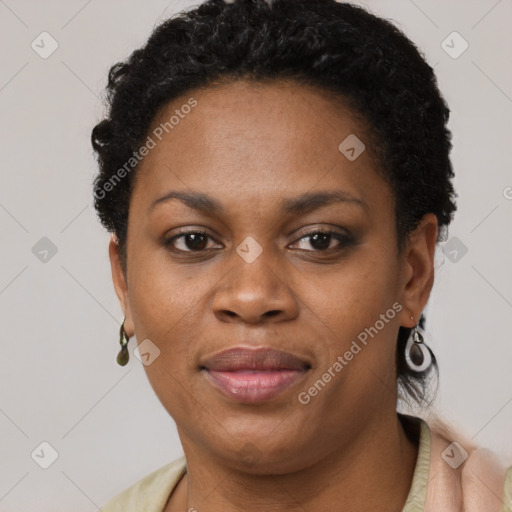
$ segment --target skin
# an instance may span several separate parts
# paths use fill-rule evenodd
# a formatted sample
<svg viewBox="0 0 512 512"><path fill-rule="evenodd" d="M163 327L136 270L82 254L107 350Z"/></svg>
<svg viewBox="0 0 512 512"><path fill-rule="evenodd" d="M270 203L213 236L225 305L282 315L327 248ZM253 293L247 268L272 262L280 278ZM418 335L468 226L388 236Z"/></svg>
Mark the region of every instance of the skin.
<svg viewBox="0 0 512 512"><path fill-rule="evenodd" d="M112 237L109 247L114 285L126 318L124 327L129 337L135 334L139 343L148 338L162 351L152 364L144 367L154 391L175 422L187 461L187 471L168 501L165 512L194 508L198 511L273 510L301 511L350 510L400 511L409 493L418 447L407 439L397 415L395 352L399 326L414 327L432 289L437 222L434 214L427 214L398 253L392 190L380 175L364 123L340 102L313 87L284 82L257 84L241 81L196 90L164 106L155 118L150 132L193 96L199 104L145 157L137 171L128 220L126 273L120 260L116 238ZM240 346L267 346L285 350L312 363L301 382L268 402L242 405L227 398L209 384L199 366L203 359L229 347ZM306 406L298 402L298 393L308 390L366 328L373 325L397 301L403 308ZM342 190L361 200L330 203L312 211L283 216L280 202L307 192ZM171 190L203 192L219 201L226 210L218 215L195 211L176 199L161 202L151 210L150 204ZM319 228L352 233L354 244L345 244L332 237L327 251L306 236ZM179 233L177 228L202 229L210 235L196 253L194 243L183 237L166 248L161 242ZM352 132L365 142L366 150L353 162L340 153L337 146ZM263 248L259 258L248 264L235 250L250 235Z"/></svg>

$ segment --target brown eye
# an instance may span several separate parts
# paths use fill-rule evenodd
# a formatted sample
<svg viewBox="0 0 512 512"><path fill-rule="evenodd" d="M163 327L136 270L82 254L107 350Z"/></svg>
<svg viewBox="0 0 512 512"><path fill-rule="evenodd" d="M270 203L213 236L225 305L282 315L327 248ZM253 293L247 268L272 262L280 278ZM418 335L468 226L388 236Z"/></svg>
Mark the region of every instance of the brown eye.
<svg viewBox="0 0 512 512"><path fill-rule="evenodd" d="M318 251L326 251L330 249L341 249L350 246L353 242L352 236L334 231L327 231L317 230L301 237L298 242L309 239L308 242L313 249L313 251L309 249L304 249L313 252ZM334 240L338 241L337 248L336 246L332 247L331 245Z"/></svg>
<svg viewBox="0 0 512 512"><path fill-rule="evenodd" d="M172 250L180 252L200 252L206 250L208 245L208 240L212 238L207 233L200 231L190 231L177 235L165 240L164 245ZM181 247L177 247L177 245L181 245Z"/></svg>
<svg viewBox="0 0 512 512"><path fill-rule="evenodd" d="M332 240L332 235L330 234L320 232L312 235L309 235L311 246L319 250L324 250L329 248Z"/></svg>

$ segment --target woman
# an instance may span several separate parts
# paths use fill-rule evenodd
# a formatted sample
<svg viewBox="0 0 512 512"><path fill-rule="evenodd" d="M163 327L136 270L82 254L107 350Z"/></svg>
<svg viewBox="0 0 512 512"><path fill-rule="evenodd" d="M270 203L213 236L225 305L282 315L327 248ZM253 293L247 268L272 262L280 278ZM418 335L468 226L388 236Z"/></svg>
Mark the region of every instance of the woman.
<svg viewBox="0 0 512 512"><path fill-rule="evenodd" d="M512 467L506 471L495 455L442 426L397 412L397 399L428 402L428 390L437 368L434 355L422 338L423 312L434 282L434 252L455 211L447 107L439 92L433 72L410 41L390 23L358 7L329 0L211 0L156 27L146 45L109 71L109 115L94 128L91 139L101 167L94 186L95 204L102 223L113 234L109 247L114 285L126 318L121 328L119 364L128 363L128 340L135 335L138 353L155 393L176 423L185 456L145 477L102 507L103 511L355 510L404 511L429 510L509 510L512 505Z"/></svg>

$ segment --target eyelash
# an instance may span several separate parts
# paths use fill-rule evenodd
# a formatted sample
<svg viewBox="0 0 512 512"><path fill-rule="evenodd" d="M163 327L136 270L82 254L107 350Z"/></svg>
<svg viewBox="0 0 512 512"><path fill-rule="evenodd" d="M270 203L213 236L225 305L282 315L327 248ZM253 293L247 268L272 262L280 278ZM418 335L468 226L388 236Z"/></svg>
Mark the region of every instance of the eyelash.
<svg viewBox="0 0 512 512"><path fill-rule="evenodd" d="M329 230L317 229L301 236L294 243L298 242L304 239L311 238L316 234L329 235L340 242L341 247L336 248L339 250L350 247L355 242L352 236L348 234L344 234L337 231ZM164 247L172 251L180 253L195 253L197 254L206 252L208 249L198 250L199 251L177 249L173 247L173 243L177 240L191 234L204 236L212 240L215 240L209 234L204 231L198 230L192 230L190 231L185 231L177 235L175 235L163 241ZM306 252L310 252L326 253L337 249L334 248L306 250Z"/></svg>

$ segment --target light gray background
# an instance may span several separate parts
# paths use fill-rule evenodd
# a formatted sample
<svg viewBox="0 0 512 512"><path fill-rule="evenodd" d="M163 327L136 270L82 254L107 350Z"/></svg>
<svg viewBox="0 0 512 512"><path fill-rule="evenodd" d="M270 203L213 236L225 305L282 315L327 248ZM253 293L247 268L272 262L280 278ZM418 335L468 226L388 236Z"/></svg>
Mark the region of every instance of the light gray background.
<svg viewBox="0 0 512 512"><path fill-rule="evenodd" d="M188 1L28 1L0 0L2 72L0 83L2 182L0 193L1 258L0 295L2 344L0 429L1 437L0 511L92 511L128 485L182 454L174 424L153 393L139 361L132 356L127 368L115 364L122 313L113 289L107 252L108 235L97 222L92 205L92 181L96 168L89 140L91 130L102 114L101 95L109 67L145 42L156 22L195 3ZM512 459L511 307L511 138L512 80L510 63L512 43L512 4L510 0L452 1L401 0L385 1L360 2L394 22L418 44L438 74L440 87L451 109L458 210L448 238L457 237L469 251L455 263L439 250L435 288L428 306L428 333L440 365L440 389L435 407L474 440ZM42 59L30 46L41 31L48 31L60 46L48 59ZM45 471L30 456L44 440L58 452L58 459ZM455 30L469 43L469 48L455 60L440 45ZM42 237L48 237L57 248L57 254L42 263L31 250Z"/></svg>

